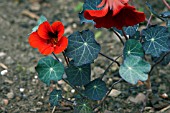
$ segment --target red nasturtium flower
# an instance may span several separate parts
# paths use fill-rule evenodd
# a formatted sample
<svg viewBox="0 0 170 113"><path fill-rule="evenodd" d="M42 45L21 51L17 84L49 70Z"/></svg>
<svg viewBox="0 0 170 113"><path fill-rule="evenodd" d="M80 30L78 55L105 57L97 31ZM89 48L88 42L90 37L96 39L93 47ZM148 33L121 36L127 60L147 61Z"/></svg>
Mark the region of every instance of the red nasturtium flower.
<svg viewBox="0 0 170 113"><path fill-rule="evenodd" d="M89 20L93 20L95 22L95 26L96 28L100 28L102 27L107 28L116 27L116 28L121 30L123 27L132 26L144 21L145 21L145 14L136 10L135 7L131 6L127 3L130 0L102 0L102 2L96 7L100 7L105 6L100 10L85 10L84 15L85 18Z"/></svg>
<svg viewBox="0 0 170 113"><path fill-rule="evenodd" d="M46 21L41 24L40 25L37 31L32 33L31 34L29 38L29 42L32 47L37 48L40 52L40 53L44 55L48 55L52 53L53 51L56 54L60 53L65 50L68 44L68 40L67 37L63 36L64 32L64 28L63 24L59 21L54 22L50 27L50 24Z"/></svg>

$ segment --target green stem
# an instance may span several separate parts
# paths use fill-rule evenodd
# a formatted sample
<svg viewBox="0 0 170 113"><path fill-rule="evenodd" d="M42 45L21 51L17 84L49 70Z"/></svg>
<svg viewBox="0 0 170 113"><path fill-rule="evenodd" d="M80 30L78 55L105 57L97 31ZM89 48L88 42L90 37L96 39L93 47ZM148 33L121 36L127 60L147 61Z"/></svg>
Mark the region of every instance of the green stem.
<svg viewBox="0 0 170 113"><path fill-rule="evenodd" d="M120 67L120 63L114 59L109 57L104 54L100 52L99 54L101 55L114 62Z"/></svg>
<svg viewBox="0 0 170 113"><path fill-rule="evenodd" d="M56 53L52 52L53 55L58 62L59 60L55 54Z"/></svg>
<svg viewBox="0 0 170 113"><path fill-rule="evenodd" d="M117 36L121 42L122 44L123 46L124 44L124 42L120 35L113 29L111 29Z"/></svg>
<svg viewBox="0 0 170 113"><path fill-rule="evenodd" d="M128 40L128 38L123 28L122 27L122 32L126 40Z"/></svg>

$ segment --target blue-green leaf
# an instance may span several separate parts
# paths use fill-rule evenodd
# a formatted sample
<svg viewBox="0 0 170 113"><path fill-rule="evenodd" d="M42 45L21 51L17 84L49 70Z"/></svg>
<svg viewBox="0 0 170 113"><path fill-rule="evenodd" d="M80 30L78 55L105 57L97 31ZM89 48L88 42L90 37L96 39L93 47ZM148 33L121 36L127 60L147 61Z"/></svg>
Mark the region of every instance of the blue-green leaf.
<svg viewBox="0 0 170 113"><path fill-rule="evenodd" d="M68 82L75 86L80 86L88 84L90 81L91 72L91 68L90 64L88 64L80 66L75 66L71 64L73 63L70 63L70 65L65 70L67 76L67 80L70 81Z"/></svg>
<svg viewBox="0 0 170 113"><path fill-rule="evenodd" d="M73 59L74 61L74 65L76 66L80 66L84 64L92 63L97 57L99 53L101 48L99 44L95 41L94 33L92 31L88 30L85 30L81 32L75 32L68 37L69 43L69 44L66 51L66 56Z"/></svg>
<svg viewBox="0 0 170 113"><path fill-rule="evenodd" d="M123 27L124 32L125 30L126 35L129 35L130 37L134 36L138 29L139 25L137 23L137 25L125 27ZM113 28L122 36L124 36L122 32L122 30L117 30L119 29Z"/></svg>
<svg viewBox="0 0 170 113"><path fill-rule="evenodd" d="M45 21L47 21L46 17L42 15L42 17L41 15L39 19L38 20L37 24L32 30L32 32L38 31L37 30L40 24L44 22Z"/></svg>
<svg viewBox="0 0 170 113"><path fill-rule="evenodd" d="M161 13L161 15L160 16L164 18L170 18L170 11L168 11Z"/></svg>
<svg viewBox="0 0 170 113"><path fill-rule="evenodd" d="M85 86L85 89L84 94L89 98L93 100L100 100L105 96L107 92L107 88L105 82L100 79L96 79L90 82L90 83Z"/></svg>
<svg viewBox="0 0 170 113"><path fill-rule="evenodd" d="M63 91L54 89L50 94L49 101L51 106L56 106L60 104L58 103L62 98L62 92Z"/></svg>
<svg viewBox="0 0 170 113"><path fill-rule="evenodd" d="M101 2L103 0L85 0L85 2L83 6L83 10L79 13L79 16L81 23L94 23L92 24L96 23L92 20L88 20L84 18L84 14L83 16L85 10L99 10L103 8L97 8L97 7Z"/></svg>
<svg viewBox="0 0 170 113"><path fill-rule="evenodd" d="M142 37L144 41L143 43L143 47L146 54L150 54L153 57L159 57L163 52L167 52L169 49L168 40L170 36L170 33L168 32L166 27L160 26L153 26L151 27L150 27L146 29L142 30Z"/></svg>
<svg viewBox="0 0 170 113"><path fill-rule="evenodd" d="M91 105L90 107L90 102L88 100L84 99L79 99L76 101L76 105L74 109L74 113L92 113L93 111Z"/></svg>
<svg viewBox="0 0 170 113"><path fill-rule="evenodd" d="M134 39L128 39L130 40L126 41L123 52L124 58L125 58L130 55L138 56L143 57L144 56L144 52L142 46L142 44L138 41Z"/></svg>
<svg viewBox="0 0 170 113"><path fill-rule="evenodd" d="M38 73L38 75L39 79L48 85L50 85L50 81L53 80L53 81L57 81L61 80L64 73L64 67L62 63L54 59L50 56L47 56L47 57L40 59L37 66L35 67L37 68L35 68Z"/></svg>
<svg viewBox="0 0 170 113"><path fill-rule="evenodd" d="M150 64L143 60L141 57L135 56L129 55L131 56L126 57L126 58L123 63L120 67L119 72L120 76L126 81L132 84L135 84L139 81L137 80L146 81L148 77L148 74L151 68Z"/></svg>

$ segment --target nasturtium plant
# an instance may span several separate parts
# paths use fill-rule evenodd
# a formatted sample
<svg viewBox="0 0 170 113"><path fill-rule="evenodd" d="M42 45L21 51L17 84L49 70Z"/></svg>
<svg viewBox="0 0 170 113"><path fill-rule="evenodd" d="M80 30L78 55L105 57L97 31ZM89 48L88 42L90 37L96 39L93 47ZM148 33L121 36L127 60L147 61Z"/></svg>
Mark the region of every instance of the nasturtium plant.
<svg viewBox="0 0 170 113"><path fill-rule="evenodd" d="M93 111L93 110L90 104L89 100L83 99L77 99L75 108L74 109L74 113L92 113Z"/></svg>
<svg viewBox="0 0 170 113"><path fill-rule="evenodd" d="M100 36L103 32L97 31L95 35L92 30L75 31L67 37L64 34L64 26L61 21L57 20L50 25L45 16L41 16L37 24L33 29L28 39L29 43L33 48L37 48L42 55L46 55L38 61L38 63L35 68L41 81L48 85L52 84L50 89L53 89L49 96L49 101L52 107L54 106L53 112L55 111L55 107L66 101L72 105L73 111L75 113L92 113L99 109L107 97L112 90L114 85L124 80L131 84L136 84L140 81L147 81L145 82L147 89L147 95L149 95L151 88L150 76L155 66L159 64L168 65L170 61L170 12L164 12L159 15L154 10L152 6L148 3L146 3L151 15L148 19L143 12L137 11L135 7L129 4L129 0L85 0L83 6L83 10L79 13L80 23L93 23L96 28L105 28L109 31L113 31L119 39L123 46L120 49L121 54L116 54L116 50L112 52L119 57L114 58L114 56L108 56L101 52L102 46L95 39ZM98 55L109 59L112 63L108 66L104 63L107 66L101 77L96 77L91 76L91 67L93 63L98 61ZM118 81L112 83L111 87L107 88L106 82L103 78L112 66L113 63L117 64L118 68L116 67L117 71L112 74L117 75L120 77ZM167 23L167 26L151 25L152 15ZM65 98L71 95L62 94L62 88L66 86L67 83L73 90L71 90L73 96L69 99ZM52 86L59 83L59 79L66 83L56 89ZM145 21L146 19L147 21L145 29L140 28L140 23ZM57 54L62 54L65 62L59 60ZM78 10L81 9L82 4L78 6ZM102 37L102 39L107 38L112 38L107 35L107 37ZM110 42L115 48L119 47ZM54 57L49 56L51 53ZM62 77L65 73L66 77ZM151 66L150 63L154 63ZM152 61L149 59L152 58Z"/></svg>
<svg viewBox="0 0 170 113"><path fill-rule="evenodd" d="M136 84L139 80L144 81L146 81L148 78L148 74L151 68L150 64L142 59L141 57L137 56L130 55L127 57L126 58L123 63L120 67L119 72L120 76L126 81L132 84Z"/></svg>
<svg viewBox="0 0 170 113"><path fill-rule="evenodd" d="M138 29L139 25L138 23L137 25L125 27L123 27L124 31L126 34L126 35L130 35L128 36L130 37L134 36ZM120 36L124 36L121 30L119 30L115 28L116 31L122 35Z"/></svg>
<svg viewBox="0 0 170 113"><path fill-rule="evenodd" d="M143 43L143 47L146 54L150 54L153 57L159 57L163 52L167 52L169 50L169 46L168 41L169 43L168 39L169 41L170 34L167 29L167 27L161 26L152 26L146 29L142 30L142 37L144 41Z"/></svg>
<svg viewBox="0 0 170 113"><path fill-rule="evenodd" d="M107 88L105 82L100 79L96 79L90 82L90 83L85 86L85 89L84 94L89 98L93 100L100 100L105 96L107 92Z"/></svg>
<svg viewBox="0 0 170 113"><path fill-rule="evenodd" d="M50 94L49 101L51 106L58 106L59 105L59 101L62 100L62 91L60 90L53 89L53 90Z"/></svg>
<svg viewBox="0 0 170 113"><path fill-rule="evenodd" d="M74 66L73 63L70 63L70 64L65 70L67 77L67 79L70 83L71 84L75 86L82 86L88 84L90 82L91 74L91 68L90 64L86 64L81 66Z"/></svg>
<svg viewBox="0 0 170 113"><path fill-rule="evenodd" d="M143 57L144 56L144 52L142 46L142 45L138 40L132 39L128 39L130 40L126 41L123 52L124 59L125 58L130 55Z"/></svg>
<svg viewBox="0 0 170 113"><path fill-rule="evenodd" d="M52 57L51 56L47 56L47 57L40 59L37 66L35 67L37 68L35 68L38 74L39 79L48 85L50 85L51 80L52 81L56 81L56 82L62 79L64 72L64 67L62 63L57 60L56 60Z"/></svg>
<svg viewBox="0 0 170 113"><path fill-rule="evenodd" d="M66 51L66 55L68 58L72 58L74 62L75 67L76 66L80 66L85 64L92 63L97 57L99 53L101 48L99 44L96 42L95 37L93 32L89 30L85 30L81 32L75 32L68 37L69 43Z"/></svg>

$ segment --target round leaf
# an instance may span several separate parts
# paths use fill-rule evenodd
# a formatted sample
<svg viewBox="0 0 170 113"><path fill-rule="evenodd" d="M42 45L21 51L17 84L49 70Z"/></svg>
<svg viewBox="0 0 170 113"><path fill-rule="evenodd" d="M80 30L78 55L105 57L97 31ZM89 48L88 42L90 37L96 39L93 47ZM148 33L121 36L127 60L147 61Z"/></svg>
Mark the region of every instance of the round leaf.
<svg viewBox="0 0 170 113"><path fill-rule="evenodd" d="M150 64L143 60L141 57L135 56L129 55L131 56L126 57L126 58L123 63L120 67L119 72L120 76L126 81L130 83L135 84L139 81L137 80L146 81L148 77L148 74L151 68Z"/></svg>
<svg viewBox="0 0 170 113"><path fill-rule="evenodd" d="M105 96L107 92L107 88L105 82L100 79L96 79L90 82L90 83L85 86L85 90L84 94L89 98L93 100L100 100Z"/></svg>
<svg viewBox="0 0 170 113"><path fill-rule="evenodd" d="M49 101L51 105L52 106L56 106L60 104L58 103L59 101L60 100L62 99L62 92L63 91L59 90L54 89L50 94Z"/></svg>
<svg viewBox="0 0 170 113"><path fill-rule="evenodd" d="M151 54L152 57L159 57L163 52L167 52L169 50L168 39L170 37L170 33L168 33L167 28L162 26L153 26L147 29L142 30L142 36L144 41L143 46L144 50L146 54Z"/></svg>
<svg viewBox="0 0 170 113"><path fill-rule="evenodd" d="M77 103L74 109L74 113L92 113L93 111L90 105L90 101L89 103L88 101L84 99L80 99L75 102Z"/></svg>
<svg viewBox="0 0 170 113"><path fill-rule="evenodd" d="M130 40L126 41L123 52L124 58L125 58L130 55L138 56L143 57L144 56L144 52L142 46L142 44L138 41L134 39L128 39Z"/></svg>
<svg viewBox="0 0 170 113"><path fill-rule="evenodd" d="M64 73L64 68L63 64L58 61L54 59L50 56L47 56L47 57L40 59L37 66L35 67L37 68L35 68L38 73L38 77L41 78L39 79L48 85L50 85L50 81L53 80L53 81L57 81L61 80Z"/></svg>
<svg viewBox="0 0 170 113"><path fill-rule="evenodd" d="M75 86L80 86L88 84L90 81L91 72L91 68L90 64L83 65L81 66L77 66L77 67L71 64L70 64L68 68L65 69L66 75L67 75L67 79L69 82L70 83Z"/></svg>
<svg viewBox="0 0 170 113"><path fill-rule="evenodd" d="M66 56L73 59L74 61L74 65L77 66L81 66L81 65L90 63L94 61L94 59L96 59L99 53L101 48L99 44L95 41L94 33L92 31L88 30L85 30L81 32L75 32L68 37L69 43L69 44L66 51Z"/></svg>
<svg viewBox="0 0 170 113"><path fill-rule="evenodd" d="M137 25L125 27L123 27L124 32L125 30L126 35L129 35L130 37L134 36L138 29L139 25L137 23ZM122 32L122 30L119 30L115 28L116 31L122 36L124 36Z"/></svg>

